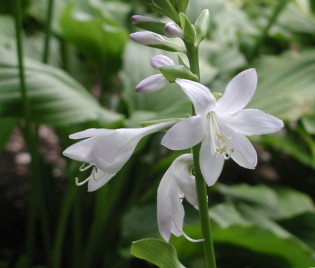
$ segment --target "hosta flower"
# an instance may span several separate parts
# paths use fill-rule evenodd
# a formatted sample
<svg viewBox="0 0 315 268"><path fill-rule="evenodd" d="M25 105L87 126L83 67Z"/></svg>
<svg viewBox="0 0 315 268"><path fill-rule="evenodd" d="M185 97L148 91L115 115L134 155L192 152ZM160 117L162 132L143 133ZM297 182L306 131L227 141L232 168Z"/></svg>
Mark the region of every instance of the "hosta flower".
<svg viewBox="0 0 315 268"><path fill-rule="evenodd" d="M157 74L150 76L139 82L135 89L137 93L149 93L157 91L163 88L168 84L169 84L168 80L161 74ZM173 61L168 57L163 55L156 55L151 58L151 65L156 69L157 69L163 66L168 66L175 65Z"/></svg>
<svg viewBox="0 0 315 268"><path fill-rule="evenodd" d="M283 127L283 122L279 119L262 111L254 109L244 109L251 99L255 92L257 83L257 75L255 69L248 69L235 76L230 82L221 98L217 101L208 88L196 82L183 79L177 79L176 82L183 90L193 103L195 109L196 115L181 121L173 126L163 137L162 144L172 150L180 150L189 148L194 146L201 142L200 157L200 167L203 175L209 187L214 184L220 175L225 160L231 158L238 164L243 167L250 169L254 169L257 163L257 154L253 146L246 136L266 134L275 132Z"/></svg>
<svg viewBox="0 0 315 268"><path fill-rule="evenodd" d="M132 154L136 146L143 137L169 127L175 123L173 122L166 122L141 128L119 129L114 130L110 129L89 129L70 135L70 139L85 139L72 145L62 153L69 158L83 162L83 166L79 170L83 171L93 167L91 174L87 179L80 183L76 183L79 185L88 182L88 191L94 191L98 189L108 182L123 166L128 160ZM89 164L86 167L85 164Z"/></svg>
<svg viewBox="0 0 315 268"><path fill-rule="evenodd" d="M195 177L191 175L190 168L193 164L193 159L192 154L183 154L175 160L166 172L161 181L158 189L157 200L157 208L158 228L163 238L168 242L172 232L175 236L179 236L183 235L190 240L183 231L184 214L185 214L182 202L184 198L198 210L198 203L195 182Z"/></svg>

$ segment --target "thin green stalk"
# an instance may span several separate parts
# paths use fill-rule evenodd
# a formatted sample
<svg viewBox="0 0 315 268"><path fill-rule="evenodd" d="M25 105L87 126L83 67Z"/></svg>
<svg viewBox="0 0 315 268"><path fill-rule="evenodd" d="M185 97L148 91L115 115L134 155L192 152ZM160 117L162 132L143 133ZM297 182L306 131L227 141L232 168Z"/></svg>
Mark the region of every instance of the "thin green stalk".
<svg viewBox="0 0 315 268"><path fill-rule="evenodd" d="M77 188L76 190L76 185L71 181L68 185L67 191L62 205L62 208L57 226L57 231L56 229L54 245L52 252L52 268L56 268L60 267L60 265L62 254L63 245L66 228L68 221L69 216L71 207L72 207L76 196Z"/></svg>
<svg viewBox="0 0 315 268"><path fill-rule="evenodd" d="M45 30L44 48L43 57L43 61L44 63L48 63L49 57L50 44L51 30L51 25L53 13L53 8L54 0L49 0L48 4L47 13L47 18Z"/></svg>
<svg viewBox="0 0 315 268"><path fill-rule="evenodd" d="M192 148L193 150L194 168L195 174L196 186L198 199L199 209L199 214L201 225L202 232L204 239L204 249L206 264L206 268L216 268L216 263L214 250L210 222L210 217L208 208L207 193L207 187L204 179L201 173L199 162L199 158L200 144Z"/></svg>
<svg viewBox="0 0 315 268"><path fill-rule="evenodd" d="M17 47L18 63L20 86L25 124L24 127L26 135L26 142L31 156L31 160L30 203L26 239L26 247L28 258L28 264L30 265L32 261L34 250L35 227L37 210L37 206L39 206L40 217L42 230L47 257L48 261L50 252L49 248L50 242L49 228L47 214L42 189L42 185L40 180L39 167L39 161L37 148L35 140L35 136L32 131L31 124L31 115L30 102L28 97L25 79L25 74L23 56L23 50L21 34L22 32L22 13L21 0L15 0L15 19L16 41Z"/></svg>
<svg viewBox="0 0 315 268"><path fill-rule="evenodd" d="M257 38L256 42L252 51L252 52L249 57L249 61L251 61L257 54L262 43L263 43L267 36L269 31L272 26L276 21L278 17L281 13L287 4L290 0L282 0L278 2L278 3L275 7L271 16L267 24L263 30L259 38Z"/></svg>
<svg viewBox="0 0 315 268"><path fill-rule="evenodd" d="M204 250L206 265L207 268L216 268L216 263L211 231L209 209L208 211L207 191L207 187L204 179L201 172L200 167L199 155L200 149L200 143L192 148L194 162L194 166L196 185L197 194L198 198L199 212L200 221L201 225L202 233L204 240ZM191 43L185 42L187 52L187 56L189 60L190 66L191 71L195 74L200 78L200 73L198 51L198 47ZM195 112L193 108L193 115Z"/></svg>

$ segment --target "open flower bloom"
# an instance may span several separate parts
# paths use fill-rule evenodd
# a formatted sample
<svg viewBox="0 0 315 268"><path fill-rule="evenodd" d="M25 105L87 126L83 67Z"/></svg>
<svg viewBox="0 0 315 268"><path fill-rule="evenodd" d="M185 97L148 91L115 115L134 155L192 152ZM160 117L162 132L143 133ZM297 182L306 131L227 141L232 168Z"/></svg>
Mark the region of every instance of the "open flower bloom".
<svg viewBox="0 0 315 268"><path fill-rule="evenodd" d="M192 154L184 154L174 160L174 161L164 175L159 185L157 197L157 208L158 228L163 238L168 242L172 233L176 236L184 235L187 239L191 240L183 231L184 214L185 214L182 203L183 197L198 210L198 203L195 182L195 177L191 175L190 168L193 164L193 159Z"/></svg>
<svg viewBox="0 0 315 268"><path fill-rule="evenodd" d="M98 189L108 182L123 166L128 160L132 154L136 146L143 137L171 126L176 122L169 122L152 125L142 128L118 129L90 129L70 135L70 139L85 139L72 145L62 153L69 158L84 162L80 170L83 171L93 167L91 174L87 179L82 182L76 184L81 185L88 182L88 191L94 191ZM85 166L86 162L90 165Z"/></svg>
<svg viewBox="0 0 315 268"><path fill-rule="evenodd" d="M139 82L135 89L137 93L149 93L157 91L163 88L170 83L168 81L162 74L156 74L148 77ZM168 57L164 55L156 55L151 58L151 64L153 68L157 69L164 66L170 66L175 65L173 61Z"/></svg>
<svg viewBox="0 0 315 268"><path fill-rule="evenodd" d="M251 99L255 92L257 84L257 75L255 69L248 69L235 76L229 83L222 97L217 101L208 88L196 82L183 79L177 79L176 82L183 90L193 103L195 109L196 115L181 121L173 126L165 135L162 140L162 144L168 148L174 150L180 150L189 148L194 146L201 142L200 157L200 165L201 171L206 181L209 186L213 185L217 180L222 170L223 166L225 160L231 158L238 164L243 167L250 169L254 169L257 163L257 154L253 146L246 136L266 134L275 132L283 127L283 122L279 119L262 111L254 109L244 109Z"/></svg>

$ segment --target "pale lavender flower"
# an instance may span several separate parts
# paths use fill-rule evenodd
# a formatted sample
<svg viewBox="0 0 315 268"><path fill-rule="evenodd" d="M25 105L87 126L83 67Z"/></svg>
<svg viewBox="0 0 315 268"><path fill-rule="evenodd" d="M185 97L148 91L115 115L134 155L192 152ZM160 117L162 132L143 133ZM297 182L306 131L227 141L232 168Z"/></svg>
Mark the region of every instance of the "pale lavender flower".
<svg viewBox="0 0 315 268"><path fill-rule="evenodd" d="M225 160L231 158L238 164L243 167L250 169L254 169L257 163L257 154L253 146L245 136L266 134L275 132L279 130L283 127L283 122L279 119L262 111L254 109L244 109L251 99L255 92L257 84L257 75L255 69L248 69L235 76L230 82L221 98L217 101L208 88L196 82L183 79L177 79L176 82L183 90L193 103L195 109L196 115L181 121L173 126L165 135L162 140L162 144L168 148L174 150L181 150L193 147L201 142L200 157L200 165L201 171L206 181L209 186L213 185L217 180L222 170L223 166Z"/></svg>
<svg viewBox="0 0 315 268"><path fill-rule="evenodd" d="M82 171L93 168L90 176L82 182L76 184L81 185L88 182L88 191L95 191L107 183L124 165L129 159L140 140L145 136L159 131L171 126L176 122L167 122L148 126L143 128L115 129L88 129L68 136L72 139L85 139L72 145L62 153L69 158L83 162L83 166L79 169ZM86 167L85 164L89 164Z"/></svg>

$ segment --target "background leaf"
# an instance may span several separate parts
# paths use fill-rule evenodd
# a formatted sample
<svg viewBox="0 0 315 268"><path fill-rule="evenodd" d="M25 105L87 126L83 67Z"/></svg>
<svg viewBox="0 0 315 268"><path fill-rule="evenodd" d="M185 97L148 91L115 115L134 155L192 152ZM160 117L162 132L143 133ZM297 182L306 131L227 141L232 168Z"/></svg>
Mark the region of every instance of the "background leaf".
<svg viewBox="0 0 315 268"><path fill-rule="evenodd" d="M184 266L178 261L176 252L175 248L171 245L161 240L153 239L145 239L133 242L131 249L132 254L137 257L148 261L156 265L161 268L184 268Z"/></svg>
<svg viewBox="0 0 315 268"><path fill-rule="evenodd" d="M102 108L97 102L83 87L64 72L53 67L28 59L25 61L27 89L31 105L32 120L41 123L55 125L62 125L78 123L88 121L98 121L102 124L112 124L122 120L122 116L118 114ZM15 55L9 51L4 49L0 49L0 113L4 116L21 116L22 114L18 70Z"/></svg>

